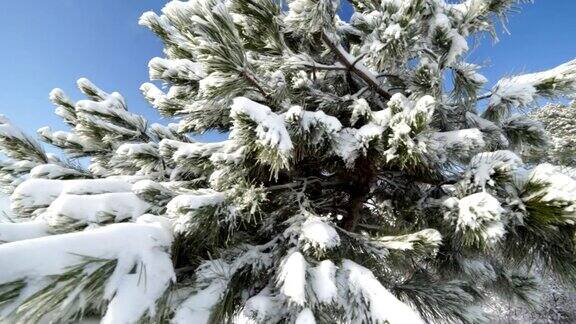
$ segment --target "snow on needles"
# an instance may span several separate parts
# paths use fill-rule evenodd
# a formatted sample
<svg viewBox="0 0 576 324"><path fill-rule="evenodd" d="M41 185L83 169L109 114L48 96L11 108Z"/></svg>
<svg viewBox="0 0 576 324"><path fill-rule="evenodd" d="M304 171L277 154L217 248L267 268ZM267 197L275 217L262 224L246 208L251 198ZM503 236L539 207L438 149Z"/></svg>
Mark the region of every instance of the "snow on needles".
<svg viewBox="0 0 576 324"><path fill-rule="evenodd" d="M170 256L166 251L172 242L172 236L163 219L155 216L141 216L136 223L124 224L115 224L94 230L33 239L0 245L0 284L21 280L25 280L33 292L43 288L41 284L27 278L44 278L64 273L70 267L78 264L83 260L83 256L110 260L117 259L118 263L111 277L107 282L104 291L105 298L111 300L102 323L123 323L136 322L147 312L154 315L156 307L156 301L175 278ZM131 271L136 265L136 274ZM105 244L95 244L95 242L105 242Z"/></svg>
<svg viewBox="0 0 576 324"><path fill-rule="evenodd" d="M211 260L203 263L196 271L196 281L202 284L203 288L193 294L180 304L176 310L172 322L176 324L201 323L208 323L212 312L212 307L216 305L227 288L228 282L227 278L230 273L230 265L219 260Z"/></svg>
<svg viewBox="0 0 576 324"><path fill-rule="evenodd" d="M308 265L304 257L300 252L294 251L283 260L281 265L278 277L278 284L280 292L286 297L289 302L302 306L306 303L306 272Z"/></svg>
<svg viewBox="0 0 576 324"><path fill-rule="evenodd" d="M509 104L515 107L520 107L530 105L536 98L537 94L544 95L553 94L572 95L576 88L576 59L546 71L522 75L501 79L494 88L489 105L492 106L497 106L501 104ZM541 88L547 84L552 84L552 89L547 89Z"/></svg>
<svg viewBox="0 0 576 324"><path fill-rule="evenodd" d="M170 217L175 219L174 226L174 230L177 232L185 232L191 220L188 214L200 208L210 206L215 206L221 204L225 201L226 195L225 193L213 191L204 192L193 194L185 194L177 196L170 201L167 205L167 213Z"/></svg>
<svg viewBox="0 0 576 324"><path fill-rule="evenodd" d="M338 288L336 285L336 273L337 267L331 260L323 260L315 267L309 269L310 279L311 285L316 299L319 303L330 304L338 298Z"/></svg>
<svg viewBox="0 0 576 324"><path fill-rule="evenodd" d="M286 121L291 122L299 122L300 126L304 132L309 132L313 129L319 126L323 127L327 132L332 133L339 131L342 127L342 125L339 120L335 117L327 115L322 111L306 111L300 106L293 106L286 112L285 117Z"/></svg>
<svg viewBox="0 0 576 324"><path fill-rule="evenodd" d="M351 301L353 303L367 306L366 319L369 322L397 324L412 323L410 324L424 323L422 319L407 305L400 301L381 284L371 271L350 260L344 260L342 264L342 269L344 270ZM355 307L350 304L349 307Z"/></svg>
<svg viewBox="0 0 576 324"><path fill-rule="evenodd" d="M30 172L30 177L35 178L39 178L56 179L64 177L75 176L82 176L82 173L80 171L69 168L64 167L56 164L44 164L34 167Z"/></svg>
<svg viewBox="0 0 576 324"><path fill-rule="evenodd" d="M223 202L226 197L224 193L218 192L211 192L203 194L190 194L180 195L174 198L168 203L167 208L168 214L177 214L184 210L192 210L207 206L217 205Z"/></svg>
<svg viewBox="0 0 576 324"><path fill-rule="evenodd" d="M458 215L456 221L456 229L466 235L470 235L473 243L481 238L489 243L494 243L503 237L506 233L502 216L505 212L498 200L491 195L485 192L480 192L465 197L459 200L455 198L448 199L445 203L445 207L454 208L457 204L458 210Z"/></svg>
<svg viewBox="0 0 576 324"><path fill-rule="evenodd" d="M109 178L105 179L85 179L67 180L45 179L37 179L33 178L25 181L17 187L11 197L12 204L11 207L15 210L25 210L40 207L46 207L61 194L74 194L76 195L121 192L131 192L131 183L125 180Z"/></svg>
<svg viewBox="0 0 576 324"><path fill-rule="evenodd" d="M302 225L300 240L304 242L303 247L304 251L313 248L322 251L331 249L338 246L340 243L340 238L335 229L319 217L315 216L311 216L306 219Z"/></svg>
<svg viewBox="0 0 576 324"><path fill-rule="evenodd" d="M501 151L479 153L473 157L469 165L467 173L468 176L473 178L473 183L477 186L483 188L487 185L493 186L494 184L493 176L498 173L509 173L518 167L524 162L513 152L505 150L499 150Z"/></svg>
<svg viewBox="0 0 576 324"><path fill-rule="evenodd" d="M558 167L546 163L539 165L530 172L529 177L529 181L538 182L548 185L543 190L536 193L529 197L525 197L525 201L534 196L544 195L539 199L546 202L553 202L561 206L565 206L565 211L575 216L576 218L576 180L573 178L560 172Z"/></svg>
<svg viewBox="0 0 576 324"><path fill-rule="evenodd" d="M281 154L286 155L292 150L293 145L285 126L283 117L272 112L270 108L244 97L238 97L233 100L233 104L231 108L231 117L236 119L243 115L247 117L257 124L255 131L261 145L272 147L277 149ZM236 127L229 137L234 138L238 136Z"/></svg>
<svg viewBox="0 0 576 324"><path fill-rule="evenodd" d="M295 321L295 324L316 324L316 322L314 316L312 312L309 308L304 308L298 315Z"/></svg>
<svg viewBox="0 0 576 324"><path fill-rule="evenodd" d="M150 204L142 200L132 192L121 192L119 193L107 193L91 195L84 195L62 194L50 204L46 211L49 221L56 221L62 215L70 218L89 223L99 223L104 221L113 216L114 223L129 219L133 220L142 215L152 206Z"/></svg>
<svg viewBox="0 0 576 324"><path fill-rule="evenodd" d="M15 138L21 139L25 139L27 137L23 134L21 130L13 126L8 118L3 115L0 114L0 137Z"/></svg>
<svg viewBox="0 0 576 324"><path fill-rule="evenodd" d="M40 220L34 220L34 221L14 223L4 223L0 222L0 243L7 242L11 242L28 239L36 238L48 235L48 225L44 221Z"/></svg>

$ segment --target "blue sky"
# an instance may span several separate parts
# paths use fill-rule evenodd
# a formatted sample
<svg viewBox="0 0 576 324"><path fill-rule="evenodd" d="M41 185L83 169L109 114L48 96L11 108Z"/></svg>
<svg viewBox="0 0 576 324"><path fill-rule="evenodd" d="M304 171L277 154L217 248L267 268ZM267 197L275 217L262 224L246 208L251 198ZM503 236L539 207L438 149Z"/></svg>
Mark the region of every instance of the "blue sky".
<svg viewBox="0 0 576 324"><path fill-rule="evenodd" d="M145 115L149 120L158 121L159 117L155 112L142 98L138 89L140 84L148 80L147 62L153 57L161 55L161 44L152 33L136 24L141 12L149 10L159 11L165 1L141 0L96 0L90 1L68 0L29 0L25 1L5 1L0 12L0 38L3 45L0 54L0 113L6 115L26 131L33 132L40 127L48 125L56 129L64 127L53 113L53 108L47 99L49 91L56 86L62 88L74 99L82 99L75 87L75 81L81 77L87 77L106 91L119 91L126 97L130 110ZM484 38L478 48L468 57L472 62L485 65L484 74L493 82L503 75L533 71L549 68L576 57L576 23L572 15L576 10L576 0L536 0L535 4L523 6L522 12L513 14L508 25L511 35L500 34L501 42L494 44L489 38Z"/></svg>

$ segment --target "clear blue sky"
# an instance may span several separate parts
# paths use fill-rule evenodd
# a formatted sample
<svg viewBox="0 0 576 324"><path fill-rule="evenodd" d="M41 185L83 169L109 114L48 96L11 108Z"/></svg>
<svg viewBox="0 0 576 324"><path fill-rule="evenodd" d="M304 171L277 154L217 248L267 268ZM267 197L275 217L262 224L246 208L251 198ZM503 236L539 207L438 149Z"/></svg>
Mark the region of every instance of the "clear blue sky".
<svg viewBox="0 0 576 324"><path fill-rule="evenodd" d="M40 127L48 125L56 129L64 127L53 113L53 108L46 97L53 87L60 87L75 99L82 99L75 87L75 81L81 77L87 77L108 92L119 91L126 97L130 110L145 115L149 120L158 121L158 115L142 98L138 89L140 84L148 80L147 64L150 58L161 55L161 44L152 33L137 24L138 18L142 12L152 9L158 12L165 2L157 0L29 0L25 1L4 1L0 15L0 38L2 45L0 52L0 113L6 115L28 132L33 132ZM483 73L493 82L503 75L549 68L576 57L576 21L573 17L576 7L576 0L536 0L536 4L523 6L523 11L512 15L508 25L511 35L500 34L501 42L494 44L488 38L469 56L472 62L486 65Z"/></svg>

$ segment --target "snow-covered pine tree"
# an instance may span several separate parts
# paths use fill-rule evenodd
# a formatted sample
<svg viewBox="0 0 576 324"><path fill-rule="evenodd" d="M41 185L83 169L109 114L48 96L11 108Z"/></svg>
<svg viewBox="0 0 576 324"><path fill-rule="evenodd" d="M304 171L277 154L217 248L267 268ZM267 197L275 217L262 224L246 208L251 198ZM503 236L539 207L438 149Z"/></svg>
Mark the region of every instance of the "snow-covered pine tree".
<svg viewBox="0 0 576 324"><path fill-rule="evenodd" d="M337 0L292 0L286 6L274 0L195 0L168 2L160 16L148 11L139 20L164 41L166 57L150 60L150 79L164 82L164 91L149 82L140 89L155 108L179 124L168 127L149 125L142 117L129 113L119 93L108 94L83 79L78 84L89 99L73 102L57 89L50 94L59 114L70 127L70 132L39 131L42 140L63 149L66 158L58 159L43 152L42 146L3 119L0 128L2 149L11 160L0 167L17 219L0 227L0 282L0 316L6 321L31 323L42 319L65 321L85 316L102 316L102 323L223 323L365 323L482 322L488 319L479 307L488 291L530 303L536 286L528 271L535 260L572 285L576 279L576 180L551 164L527 165L512 151L544 142L542 127L517 112L541 99L565 96L576 91L576 61L543 72L504 78L489 92L480 93L487 80L478 73L479 66L464 61L470 39L485 33L495 34L494 19L504 19L520 0L467 0L456 4L438 0L351 0L354 13L349 21L340 20ZM211 131L228 132L229 140L215 143L194 142L186 135ZM89 157L89 167L66 161Z"/></svg>
<svg viewBox="0 0 576 324"><path fill-rule="evenodd" d="M563 165L569 167L576 167L576 100L568 105L560 104L550 104L543 107L532 112L530 117L542 123L549 141L548 145L530 149L525 152L529 159L545 161L558 165Z"/></svg>

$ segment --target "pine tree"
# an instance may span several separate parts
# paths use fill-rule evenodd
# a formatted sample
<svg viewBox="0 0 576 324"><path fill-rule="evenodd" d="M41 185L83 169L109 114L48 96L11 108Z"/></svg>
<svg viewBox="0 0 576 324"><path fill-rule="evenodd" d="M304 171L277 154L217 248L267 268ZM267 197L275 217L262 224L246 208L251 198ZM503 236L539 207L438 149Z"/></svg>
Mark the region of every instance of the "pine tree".
<svg viewBox="0 0 576 324"><path fill-rule="evenodd" d="M531 113L532 118L542 123L548 139L548 145L537 147L527 152L525 152L531 160L547 161L554 164L569 167L576 167L576 109L576 102L573 102L568 105L560 104L550 104L536 110Z"/></svg>
<svg viewBox="0 0 576 324"><path fill-rule="evenodd" d="M128 111L121 94L105 92L83 78L77 83L87 99L74 102L58 89L49 95L59 116L70 126L68 131L39 130L40 139L63 150L62 159L44 152L42 146L3 118L0 122L0 144L8 160L0 166L4 190L10 193L16 220L0 226L0 317L8 322L33 323L43 320L63 322L87 316L102 317L102 323L225 323L353 323L484 322L490 320L480 308L486 295L493 292L510 299L533 303L537 286L529 271L536 261L568 284L576 284L576 178L551 164L526 165L518 155L521 150L545 144L545 131L520 112L542 98L558 98L576 91L576 60L547 71L501 79L489 93L481 92L487 81L479 72L479 66L464 61L470 39L487 33L496 36L495 24L519 4L519 0L466 0L456 4L438 0L350 0L354 13L348 22L338 17L340 2L335 0L291 0L285 6L274 0L196 0L169 2L159 15L148 11L139 20L163 40L165 57L152 59L149 64L151 82L140 87L145 97L163 116L178 121L164 128ZM214 143L197 142L190 135L217 131L228 134L228 140Z"/></svg>

